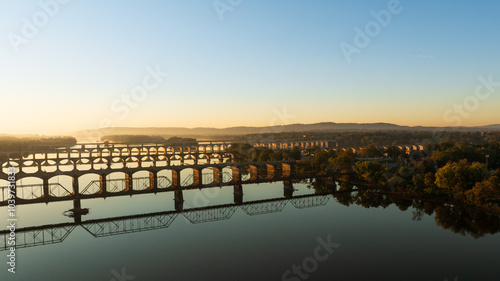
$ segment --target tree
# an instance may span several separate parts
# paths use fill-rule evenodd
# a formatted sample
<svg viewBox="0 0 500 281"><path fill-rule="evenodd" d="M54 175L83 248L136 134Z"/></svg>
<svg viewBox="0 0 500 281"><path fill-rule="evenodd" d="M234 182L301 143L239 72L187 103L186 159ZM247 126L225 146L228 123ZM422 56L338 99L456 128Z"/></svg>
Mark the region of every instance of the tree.
<svg viewBox="0 0 500 281"><path fill-rule="evenodd" d="M489 174L488 170L487 170L485 165L477 162L471 163L464 159L458 162L451 162L447 164L436 172L436 179L435 184L440 188L456 191L463 191L471 189L476 183L481 181L485 179Z"/></svg>
<svg viewBox="0 0 500 281"><path fill-rule="evenodd" d="M271 159L271 155L274 153L273 150L266 148L265 149L261 151L258 157L258 161L269 161Z"/></svg>
<svg viewBox="0 0 500 281"><path fill-rule="evenodd" d="M369 145L357 151L357 153L356 153L358 157L372 158L381 157L382 155L381 151L374 145L373 144L369 144Z"/></svg>
<svg viewBox="0 0 500 281"><path fill-rule="evenodd" d="M401 149L398 146L392 145L388 147L386 147L384 152L388 155L387 156L393 159L396 159L399 155L403 153Z"/></svg>
<svg viewBox="0 0 500 281"><path fill-rule="evenodd" d="M368 182L372 184L385 184L386 182L385 174L387 170L387 168L381 164L377 162L371 161L359 161L354 166L354 171L363 179Z"/></svg>
<svg viewBox="0 0 500 281"><path fill-rule="evenodd" d="M338 171L342 173L347 173L352 171L352 167L355 161L355 157L353 152L351 150L347 150L345 151L339 152L336 157L333 157L329 159L330 165L331 163L333 171Z"/></svg>

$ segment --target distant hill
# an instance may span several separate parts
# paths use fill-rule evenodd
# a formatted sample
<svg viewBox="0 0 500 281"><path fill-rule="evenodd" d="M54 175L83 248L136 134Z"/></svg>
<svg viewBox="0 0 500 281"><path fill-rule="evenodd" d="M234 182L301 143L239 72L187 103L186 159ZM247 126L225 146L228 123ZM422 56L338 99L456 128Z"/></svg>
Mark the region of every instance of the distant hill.
<svg viewBox="0 0 500 281"><path fill-rule="evenodd" d="M167 138L174 136L183 137L194 137L200 139L207 139L210 137L218 137L226 135L258 134L265 133L296 132L348 132L371 131L432 131L436 130L445 131L500 131L500 124L472 127L434 127L412 126L403 126L387 123L345 123L323 122L324 123L306 124L294 124L278 126L256 127L249 127L241 126L237 127L219 128L200 127L196 128L170 127L154 127L144 128L122 127L109 128L98 130L91 130L79 131L67 134L76 138L80 141L96 141L105 135L155 135Z"/></svg>

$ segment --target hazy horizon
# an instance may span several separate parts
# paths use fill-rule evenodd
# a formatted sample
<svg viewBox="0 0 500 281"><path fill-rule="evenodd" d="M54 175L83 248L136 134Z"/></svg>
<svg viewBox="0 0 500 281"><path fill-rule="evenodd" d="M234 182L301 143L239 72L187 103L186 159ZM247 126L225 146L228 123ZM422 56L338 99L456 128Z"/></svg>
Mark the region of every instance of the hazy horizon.
<svg viewBox="0 0 500 281"><path fill-rule="evenodd" d="M0 52L4 119L0 133L13 134L55 134L107 127L204 127L265 126L325 122L348 123L388 123L412 126L480 126L498 123L500 59L496 54L500 46L498 38L500 19L497 14L500 2L484 1L479 3L381 0L367 2L319 1L313 4L307 2L221 1L182 1L127 3L112 1L48 1L18 1L5 3L1 13L3 38Z"/></svg>

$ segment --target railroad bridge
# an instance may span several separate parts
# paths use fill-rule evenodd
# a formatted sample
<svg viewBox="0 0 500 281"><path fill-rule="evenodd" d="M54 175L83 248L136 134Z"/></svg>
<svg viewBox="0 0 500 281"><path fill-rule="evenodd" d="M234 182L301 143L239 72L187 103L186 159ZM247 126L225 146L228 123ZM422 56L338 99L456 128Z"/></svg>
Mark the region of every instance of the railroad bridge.
<svg viewBox="0 0 500 281"><path fill-rule="evenodd" d="M268 161L266 162L232 163L211 163L194 165L172 166L156 166L114 169L109 167L101 169L78 170L47 172L40 171L33 173L28 173L21 171L16 174L17 184L16 188L17 198L16 204L22 204L28 201L45 202L70 200L80 198L87 198L106 197L144 193L154 193L167 191L249 183L267 182L290 179L295 175L294 161ZM8 198L7 194L6 174L1 175L5 182L0 195L0 206L5 205ZM35 183L23 184L23 180L28 180Z"/></svg>
<svg viewBox="0 0 500 281"><path fill-rule="evenodd" d="M94 170L108 168L119 169L127 167L130 168L136 167L182 165L186 163L196 164L232 161L234 157L229 153L224 153L227 147L226 143L210 143L206 144L202 144L195 146L171 146L163 144L141 144L137 145L129 144L82 144L70 147L56 149L46 152L34 151L24 151L19 154L17 158L12 158L2 164L2 168L5 173L5 167L9 166L18 167L20 172L27 173L48 172L82 170Z"/></svg>
<svg viewBox="0 0 500 281"><path fill-rule="evenodd" d="M255 142L250 143L257 147L263 147L275 150L282 149L288 149L299 148L302 150L312 149L315 148L322 149L326 149L330 148L330 141L326 140L308 140L288 141L285 140L281 141L277 141Z"/></svg>

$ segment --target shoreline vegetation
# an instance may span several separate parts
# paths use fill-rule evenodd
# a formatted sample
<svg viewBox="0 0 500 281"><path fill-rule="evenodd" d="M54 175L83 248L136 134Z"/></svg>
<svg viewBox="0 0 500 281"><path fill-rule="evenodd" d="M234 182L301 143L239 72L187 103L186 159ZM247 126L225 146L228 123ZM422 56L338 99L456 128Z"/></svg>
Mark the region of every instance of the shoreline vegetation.
<svg viewBox="0 0 500 281"><path fill-rule="evenodd" d="M33 136L29 137L0 136L0 162L4 162L11 158L19 158L21 153L25 156L28 156L24 154L28 151L32 151L36 150L40 152L48 152L60 147L72 146L77 144L76 138L67 136L51 137L37 137Z"/></svg>
<svg viewBox="0 0 500 281"><path fill-rule="evenodd" d="M453 133L441 135L437 142L429 141L425 142L417 141L412 143L424 146L424 150L408 151L403 147L398 146L402 139L394 136L392 145L382 147L374 144L386 137L386 133L375 135L375 140L371 139L365 134L354 133L343 137L358 136L358 140L369 144L357 149L318 149L314 148L306 150L296 148L292 149L274 150L264 148L254 147L249 144L233 143L227 151L233 153L236 161L260 161L297 160L295 173L299 176L312 175L331 175L341 183L341 190L348 190L355 186L373 190L392 197L420 199L440 203L439 208L459 213L457 208L470 208L484 212L498 219L500 218L500 133ZM319 192L324 192L323 187L317 186L313 182L312 186ZM492 227L500 228L500 223L496 221ZM403 141L406 141L407 136L403 136Z"/></svg>
<svg viewBox="0 0 500 281"><path fill-rule="evenodd" d="M134 144L149 143L153 143L171 145L197 145L198 143L195 138L175 137L171 137L167 139L161 136L157 135L106 135L100 138L101 142L108 143L123 143Z"/></svg>

